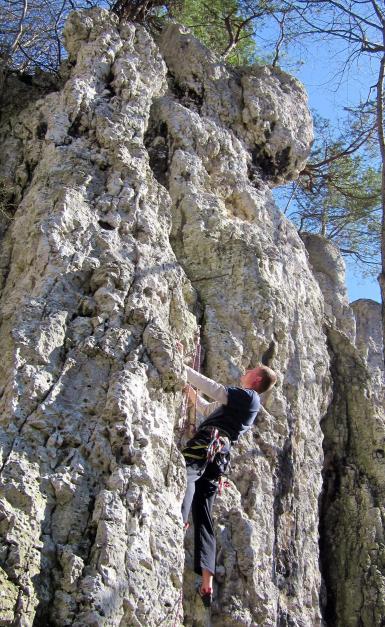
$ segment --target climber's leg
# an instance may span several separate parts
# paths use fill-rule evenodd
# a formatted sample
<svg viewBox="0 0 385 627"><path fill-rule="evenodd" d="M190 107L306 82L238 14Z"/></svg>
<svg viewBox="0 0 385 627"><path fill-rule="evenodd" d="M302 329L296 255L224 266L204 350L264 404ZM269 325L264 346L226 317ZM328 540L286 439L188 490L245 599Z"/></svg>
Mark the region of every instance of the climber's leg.
<svg viewBox="0 0 385 627"><path fill-rule="evenodd" d="M202 576L201 589L204 590L212 590L213 586L213 573L208 570L204 569L202 569Z"/></svg>
<svg viewBox="0 0 385 627"><path fill-rule="evenodd" d="M202 463L192 463L186 465L186 473L187 483L185 495L183 500L181 509L182 511L182 516L184 524L186 525L193 500L195 492L196 483L200 476L202 468Z"/></svg>
<svg viewBox="0 0 385 627"><path fill-rule="evenodd" d="M182 514L184 525L186 527L189 514L195 491L195 483L203 473L207 463L207 450L210 440L210 434L202 434L198 432L195 436L188 441L182 451L182 455L185 457L186 465L186 476L187 482L186 491L182 505Z"/></svg>
<svg viewBox="0 0 385 627"><path fill-rule="evenodd" d="M203 571L205 571L205 582L210 575L212 584L212 577L215 573L215 561L216 545L212 518L211 513L218 487L216 482L207 479L203 476L195 483L195 492L192 504L192 513L194 525L194 569L197 574L203 575Z"/></svg>

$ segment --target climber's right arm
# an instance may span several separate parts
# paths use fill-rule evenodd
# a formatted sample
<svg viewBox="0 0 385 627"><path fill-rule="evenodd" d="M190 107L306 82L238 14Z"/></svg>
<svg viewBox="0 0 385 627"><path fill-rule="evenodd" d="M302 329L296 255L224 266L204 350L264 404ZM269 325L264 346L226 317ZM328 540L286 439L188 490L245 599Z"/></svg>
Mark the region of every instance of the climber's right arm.
<svg viewBox="0 0 385 627"><path fill-rule="evenodd" d="M219 408L223 403L217 402L218 401L212 402L208 402L204 399L198 395L197 408L197 412L201 415L205 417L209 416L212 412Z"/></svg>
<svg viewBox="0 0 385 627"><path fill-rule="evenodd" d="M197 411L201 416L206 417L210 415L214 411L222 404L219 402L209 402L199 395L195 389L188 384L187 391L188 397L192 405L195 406Z"/></svg>
<svg viewBox="0 0 385 627"><path fill-rule="evenodd" d="M186 367L187 379L188 383L189 383L200 390L205 394L216 401L221 404L227 404L228 396L226 388L222 385L218 383L187 366ZM212 403L207 403L210 405Z"/></svg>

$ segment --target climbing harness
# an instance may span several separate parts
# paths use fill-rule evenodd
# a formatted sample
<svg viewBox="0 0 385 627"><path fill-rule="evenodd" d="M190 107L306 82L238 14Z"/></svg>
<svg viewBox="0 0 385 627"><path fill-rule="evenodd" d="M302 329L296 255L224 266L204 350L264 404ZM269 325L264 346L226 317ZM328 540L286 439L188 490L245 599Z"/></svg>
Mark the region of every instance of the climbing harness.
<svg viewBox="0 0 385 627"><path fill-rule="evenodd" d="M199 430L195 436L187 443L185 448L182 450L182 454L185 458L187 463L201 462L199 472L201 477L206 470L209 463L216 462L218 467L219 476L223 475L229 464L231 443L229 439L226 435L221 435L219 430L215 427L208 427Z"/></svg>

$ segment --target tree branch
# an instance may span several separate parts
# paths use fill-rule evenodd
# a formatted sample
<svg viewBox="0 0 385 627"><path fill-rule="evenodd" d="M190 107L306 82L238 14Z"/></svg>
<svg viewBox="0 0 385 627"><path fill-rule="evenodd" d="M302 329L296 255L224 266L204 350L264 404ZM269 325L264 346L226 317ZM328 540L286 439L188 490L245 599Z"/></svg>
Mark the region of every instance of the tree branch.
<svg viewBox="0 0 385 627"><path fill-rule="evenodd" d="M304 169L300 172L300 176L303 175L309 175L309 173L318 170L322 167L342 158L342 157L351 155L364 145L370 137L373 132L377 127L377 121L365 134L360 140L354 140L347 148L332 156L324 159L322 161L312 164L307 164Z"/></svg>
<svg viewBox="0 0 385 627"><path fill-rule="evenodd" d="M285 22L287 14L283 13L282 19L280 21L273 13L273 18L279 23L280 33L278 39L276 43L274 57L272 63L272 67L275 67L278 62L280 53L280 49L283 43L285 36L285 32L284 30L285 26Z"/></svg>

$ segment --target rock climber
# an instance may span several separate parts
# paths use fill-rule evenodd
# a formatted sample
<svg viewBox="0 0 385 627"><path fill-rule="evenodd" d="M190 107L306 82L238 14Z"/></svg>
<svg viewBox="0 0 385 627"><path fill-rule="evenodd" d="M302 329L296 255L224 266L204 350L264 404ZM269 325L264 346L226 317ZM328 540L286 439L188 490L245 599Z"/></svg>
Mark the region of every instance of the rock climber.
<svg viewBox="0 0 385 627"><path fill-rule="evenodd" d="M255 368L247 371L240 379L240 387L224 386L186 366L188 386L187 391L190 403L196 404L198 412L207 418L200 424L194 437L187 442L182 452L186 462L187 486L182 506L182 512L184 527L188 528L188 515L191 507L194 526L194 571L203 577L199 591L204 606L210 607L212 600L216 545L211 513L221 478L225 473L230 460L230 447L245 433L250 429L254 422L260 407L260 394L269 390L275 385L277 378L273 370L263 365L259 365ZM209 403L199 395L191 386L197 389L215 401Z"/></svg>

